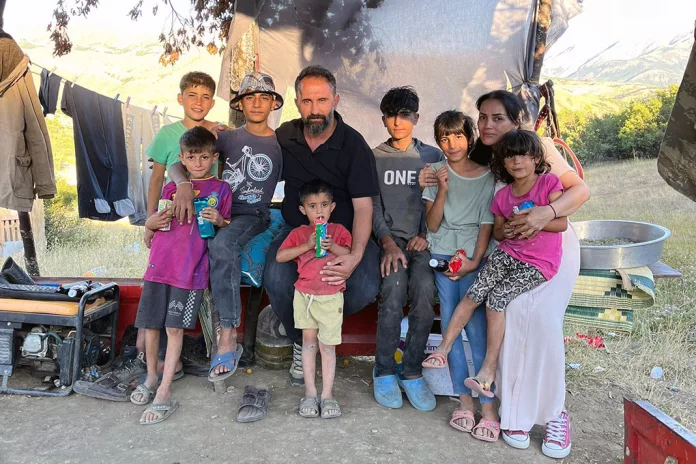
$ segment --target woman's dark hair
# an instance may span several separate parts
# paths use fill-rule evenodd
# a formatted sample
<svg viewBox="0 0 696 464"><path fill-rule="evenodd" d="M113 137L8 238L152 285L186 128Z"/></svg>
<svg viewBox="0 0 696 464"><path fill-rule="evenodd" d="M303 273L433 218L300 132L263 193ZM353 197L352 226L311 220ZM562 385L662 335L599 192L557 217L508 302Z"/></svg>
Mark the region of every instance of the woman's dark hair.
<svg viewBox="0 0 696 464"><path fill-rule="evenodd" d="M474 145L476 134L476 127L472 118L460 111L450 110L442 113L437 117L434 123L434 134L435 140L438 145L441 138L452 134L462 134L467 138L468 146L468 153L470 153Z"/></svg>
<svg viewBox="0 0 696 464"><path fill-rule="evenodd" d="M550 165L546 162L544 150L541 140L535 132L524 130L512 130L505 134L500 141L493 149L494 155L491 164L491 170L497 181L501 181L507 184L514 182L514 178L507 171L504 164L506 158L511 158L515 156L529 155L535 162L535 173L539 175L550 171Z"/></svg>
<svg viewBox="0 0 696 464"><path fill-rule="evenodd" d="M508 118L520 126L526 118L527 113L520 98L511 92L503 90L495 90L479 97L476 102L476 107L479 111L483 103L488 100L498 100L503 106L507 114ZM486 166L491 164L493 156L493 147L485 145L478 139L469 157L473 161L481 165Z"/></svg>

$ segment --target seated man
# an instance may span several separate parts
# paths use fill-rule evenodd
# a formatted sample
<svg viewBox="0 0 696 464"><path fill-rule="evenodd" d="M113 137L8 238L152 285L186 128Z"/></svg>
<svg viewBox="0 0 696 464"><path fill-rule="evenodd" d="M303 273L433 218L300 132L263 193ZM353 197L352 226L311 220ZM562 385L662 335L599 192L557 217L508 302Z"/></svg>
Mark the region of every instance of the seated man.
<svg viewBox="0 0 696 464"><path fill-rule="evenodd" d="M444 159L441 151L412 137L412 131L418 121L419 97L410 86L390 89L381 100L380 109L383 114L382 120L391 138L374 149L381 194L373 198L373 228L381 249L381 264L382 284L380 292L379 315L377 332L376 363L373 375L375 400L387 408L400 408L402 404L401 386L415 409L429 411L436 407L435 397L423 378L421 365L434 318L433 303L435 292L434 274L429 264L430 255L425 237L425 210L417 180L418 173L426 163L434 163ZM408 299L410 303L408 317L408 331L403 352L403 364L397 367L394 355L400 340L403 311Z"/></svg>
<svg viewBox="0 0 696 464"><path fill-rule="evenodd" d="M323 280L337 286L345 285L343 316L356 313L375 300L379 287L379 248L370 238L372 227L372 197L378 194L378 187L374 156L362 136L344 122L336 110L339 101L335 78L331 72L319 66L310 66L301 71L295 82L296 104L302 118L283 123L276 132L283 156L282 178L286 181L282 212L286 225L271 244L265 269L264 282L272 307L293 343L293 363L290 370L290 378L293 386L300 386L304 383L302 367L302 332L294 327L293 310L294 284L298 277L297 265L294 261L278 263L275 259L278 249L293 228L305 224L306 220L300 210L299 191L302 185L318 178L332 186L336 207L332 215L332 221L342 225L351 232L353 238L351 252L331 260L322 270Z"/></svg>

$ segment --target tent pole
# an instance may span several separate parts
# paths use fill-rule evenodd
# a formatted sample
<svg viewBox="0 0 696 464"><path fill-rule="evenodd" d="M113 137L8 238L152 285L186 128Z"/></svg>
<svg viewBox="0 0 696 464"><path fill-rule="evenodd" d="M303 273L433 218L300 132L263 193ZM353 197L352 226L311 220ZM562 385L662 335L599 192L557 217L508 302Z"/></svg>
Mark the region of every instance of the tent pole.
<svg viewBox="0 0 696 464"><path fill-rule="evenodd" d="M551 22L552 0L539 0L538 5L536 41L534 55L534 59L533 70L531 78L531 82L538 84L540 78L544 57L546 50L546 43L547 35Z"/></svg>
<svg viewBox="0 0 696 464"><path fill-rule="evenodd" d="M40 276L36 253L36 249L31 224L29 213L25 212L18 212L20 231L21 237L23 242L24 250L25 263L28 274L32 276Z"/></svg>

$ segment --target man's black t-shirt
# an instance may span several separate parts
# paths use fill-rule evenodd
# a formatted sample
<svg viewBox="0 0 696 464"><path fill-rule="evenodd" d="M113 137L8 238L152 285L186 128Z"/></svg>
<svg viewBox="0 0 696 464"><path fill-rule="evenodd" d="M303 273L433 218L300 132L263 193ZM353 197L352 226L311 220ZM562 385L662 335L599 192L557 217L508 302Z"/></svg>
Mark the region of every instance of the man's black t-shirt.
<svg viewBox="0 0 696 464"><path fill-rule="evenodd" d="M282 214L286 223L292 227L296 227L307 224L307 218L299 210L299 190L302 185L315 179L320 179L332 186L336 207L330 217L330 222L339 223L352 232L354 211L351 199L376 196L379 192L374 155L364 139L358 132L343 122L341 116L335 111L337 125L335 130L328 140L312 152L307 144L303 132L303 124L300 119L289 121L280 126L276 131L277 138L282 150L283 162L282 178L285 182L285 195L282 206Z"/></svg>

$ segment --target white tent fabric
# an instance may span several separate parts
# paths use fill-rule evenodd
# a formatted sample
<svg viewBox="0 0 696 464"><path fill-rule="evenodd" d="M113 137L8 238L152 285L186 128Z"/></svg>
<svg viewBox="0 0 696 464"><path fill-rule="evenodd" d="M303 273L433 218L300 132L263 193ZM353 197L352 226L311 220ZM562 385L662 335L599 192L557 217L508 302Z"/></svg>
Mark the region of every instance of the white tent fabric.
<svg viewBox="0 0 696 464"><path fill-rule="evenodd" d="M416 137L432 142L432 123L439 112L455 107L473 115L475 98L487 91L503 88L517 88L528 80L532 68L535 28L536 0L357 0L239 0L222 67L218 96L230 100L230 90L239 86L230 80L233 49L255 18L258 25L258 57L260 70L273 76L279 94L286 96L286 104L282 112L273 113L273 126L294 116L294 80L301 69L311 64L321 64L335 73L341 98L338 110L347 122L361 133L370 145L374 146L385 139L386 133L380 122L379 101L391 86L412 85L421 97L421 119L415 131ZM556 40L566 28L568 19L580 12L582 0L554 0L552 18L547 44Z"/></svg>

